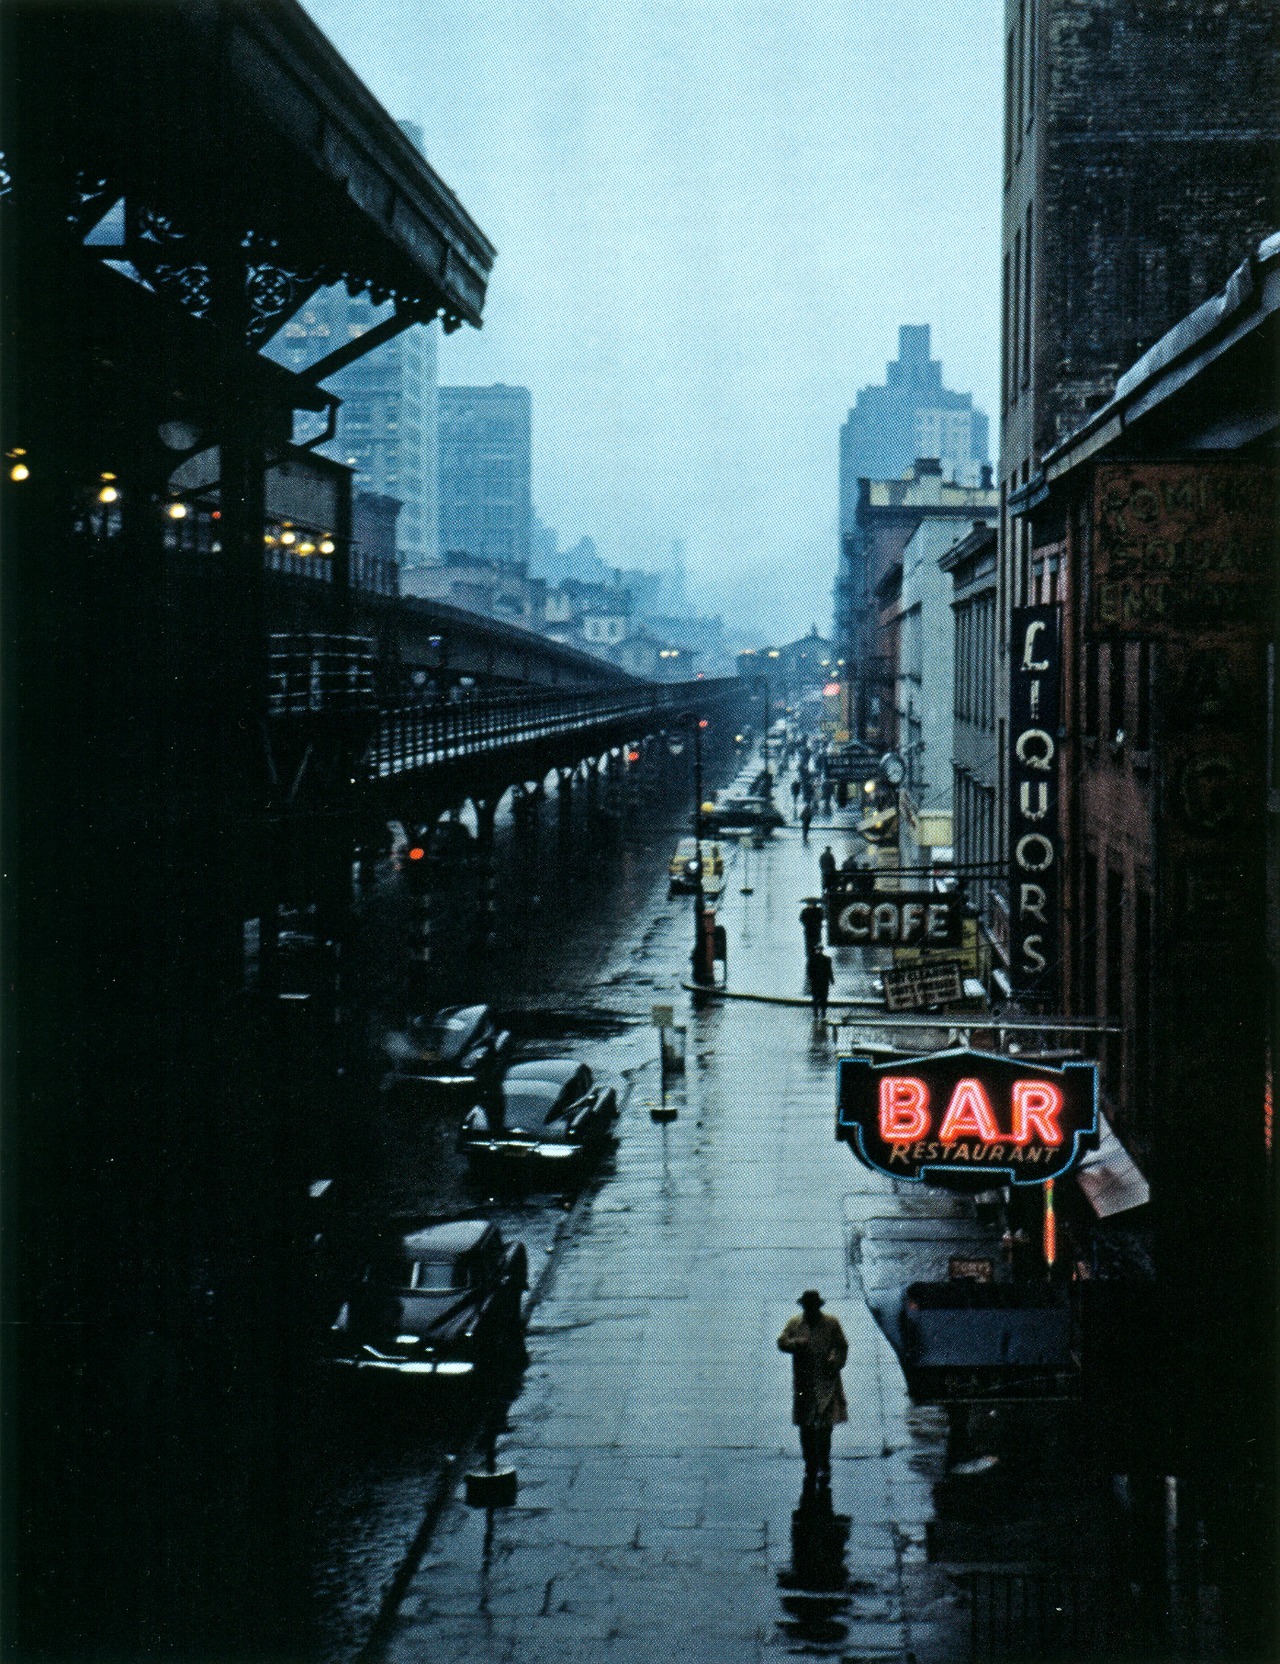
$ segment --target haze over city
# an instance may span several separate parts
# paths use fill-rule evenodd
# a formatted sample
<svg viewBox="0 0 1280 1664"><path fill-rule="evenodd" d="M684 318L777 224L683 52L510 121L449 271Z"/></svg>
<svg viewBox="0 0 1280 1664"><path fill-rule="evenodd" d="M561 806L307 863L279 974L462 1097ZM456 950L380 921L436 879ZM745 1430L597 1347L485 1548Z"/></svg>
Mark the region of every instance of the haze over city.
<svg viewBox="0 0 1280 1664"><path fill-rule="evenodd" d="M860 387L882 380L902 322L929 323L945 380L994 415L998 354L1000 23L995 0L833 8L727 0L682 6L507 5L471 0L429 16L409 0L356 9L336 0L307 0L307 9L394 117L420 124L428 156L499 250L482 331L463 330L441 342L440 383L516 383L533 392L534 504L564 544L589 534L611 565L656 567L679 538L687 543L691 600L741 629L777 640L828 623L837 549L837 433Z"/></svg>

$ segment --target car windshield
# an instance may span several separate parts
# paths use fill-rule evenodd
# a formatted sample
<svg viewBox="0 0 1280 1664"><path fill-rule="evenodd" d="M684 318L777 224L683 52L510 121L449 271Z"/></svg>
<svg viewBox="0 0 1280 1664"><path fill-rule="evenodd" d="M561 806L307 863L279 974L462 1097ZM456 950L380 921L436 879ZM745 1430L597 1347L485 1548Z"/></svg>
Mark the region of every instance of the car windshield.
<svg viewBox="0 0 1280 1664"><path fill-rule="evenodd" d="M427 1036L427 1044L434 1053L442 1058L451 1058L460 1054L471 1028L470 1021L458 1013L447 1017L437 1018L431 1023Z"/></svg>
<svg viewBox="0 0 1280 1664"><path fill-rule="evenodd" d="M428 1260L411 1260L397 1255L371 1265L365 1275L365 1284L405 1292L445 1294L466 1287L465 1265L460 1261L448 1259Z"/></svg>
<svg viewBox="0 0 1280 1664"><path fill-rule="evenodd" d="M416 1262L414 1280L412 1286L415 1292L428 1293L447 1293L466 1285L465 1268L461 1261L427 1260Z"/></svg>
<svg viewBox="0 0 1280 1664"><path fill-rule="evenodd" d="M527 1082L515 1088L508 1088L504 1094L504 1107L508 1126L527 1125L551 1116L560 1103L561 1093L554 1085L546 1083Z"/></svg>

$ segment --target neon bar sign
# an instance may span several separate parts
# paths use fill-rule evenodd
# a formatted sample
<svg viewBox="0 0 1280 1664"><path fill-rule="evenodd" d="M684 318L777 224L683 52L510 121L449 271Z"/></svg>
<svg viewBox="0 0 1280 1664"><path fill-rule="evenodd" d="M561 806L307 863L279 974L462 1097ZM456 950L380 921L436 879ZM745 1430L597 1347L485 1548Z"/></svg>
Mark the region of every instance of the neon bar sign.
<svg viewBox="0 0 1280 1664"><path fill-rule="evenodd" d="M1041 1185L1066 1173L1097 1133L1096 1065L1087 1062L1069 1063L1060 1069L1039 1066L1014 1058L959 1049L914 1059L878 1063L862 1056L839 1059L836 1138L848 1143L863 1164L890 1177L917 1180L948 1173L984 1174L1019 1185Z"/></svg>

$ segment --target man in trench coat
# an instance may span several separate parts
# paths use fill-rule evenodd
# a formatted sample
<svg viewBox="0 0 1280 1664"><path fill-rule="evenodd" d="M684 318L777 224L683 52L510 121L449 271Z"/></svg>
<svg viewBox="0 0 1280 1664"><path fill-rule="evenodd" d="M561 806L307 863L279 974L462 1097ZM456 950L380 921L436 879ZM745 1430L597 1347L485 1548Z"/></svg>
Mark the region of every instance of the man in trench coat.
<svg viewBox="0 0 1280 1664"><path fill-rule="evenodd" d="M849 1420L840 1374L848 1354L847 1340L838 1319L822 1312L823 1298L817 1290L806 1290L799 1298L802 1314L789 1319L777 1341L778 1349L791 1354L793 1369L793 1421L798 1428L805 1465L805 1489L830 1488L831 1434L835 1424Z"/></svg>

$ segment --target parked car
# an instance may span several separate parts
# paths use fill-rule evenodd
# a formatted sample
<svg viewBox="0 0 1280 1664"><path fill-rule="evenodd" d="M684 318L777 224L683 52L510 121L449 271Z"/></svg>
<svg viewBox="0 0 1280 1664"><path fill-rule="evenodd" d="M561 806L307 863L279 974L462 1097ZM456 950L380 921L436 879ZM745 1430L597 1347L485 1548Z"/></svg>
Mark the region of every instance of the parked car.
<svg viewBox="0 0 1280 1664"><path fill-rule="evenodd" d="M476 1104L463 1120L459 1146L474 1166L497 1163L513 1168L533 1162L562 1166L583 1161L607 1145L617 1113L616 1091L611 1087L595 1081L588 1065L571 1059L546 1059L518 1064L508 1069L493 1107Z"/></svg>
<svg viewBox="0 0 1280 1664"><path fill-rule="evenodd" d="M511 1033L501 1027L490 1006L450 1006L437 1011L432 1018L415 1018L405 1032L389 1036L387 1043L393 1059L396 1082L415 1082L434 1089L488 1088L497 1077L511 1050Z"/></svg>
<svg viewBox="0 0 1280 1664"><path fill-rule="evenodd" d="M697 889L698 855L698 839L691 837L680 839L669 862L669 894L692 893ZM704 895L710 897L718 895L723 888L724 874L724 857L721 845L704 839L702 843L702 887Z"/></svg>
<svg viewBox="0 0 1280 1664"><path fill-rule="evenodd" d="M707 808L703 807L702 820L704 829L711 833L729 830L741 830L767 833L785 824L785 818L773 803L760 796L726 796Z"/></svg>
<svg viewBox="0 0 1280 1664"><path fill-rule="evenodd" d="M495 1373L524 1364L522 1296L528 1285L526 1252L522 1244L506 1242L496 1224L478 1217L429 1221L404 1234L392 1234L375 1241L332 1326L337 1366L356 1373L458 1380L480 1372Z"/></svg>

